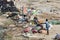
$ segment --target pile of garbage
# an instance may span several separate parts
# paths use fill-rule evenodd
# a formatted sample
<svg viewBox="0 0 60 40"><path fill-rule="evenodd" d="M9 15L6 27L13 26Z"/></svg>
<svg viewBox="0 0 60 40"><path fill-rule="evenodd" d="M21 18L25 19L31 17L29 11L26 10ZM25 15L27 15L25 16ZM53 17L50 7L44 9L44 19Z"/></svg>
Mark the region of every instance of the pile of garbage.
<svg viewBox="0 0 60 40"><path fill-rule="evenodd" d="M13 15L13 14L15 14L14 12L13 14L8 14L8 17L7 18L10 18L15 16L17 18L13 20L16 21L18 26L23 28L23 33L25 33L25 34L27 33L28 34L28 33L34 34L34 33L45 33L46 34L47 33L47 30L46 30L46 24L45 24L45 20L42 19L40 19L40 17L39 18L37 14L39 13L33 8L27 10L24 6L22 9L23 9L21 14L20 14ZM50 27L49 27L49 31L52 27L51 24L49 24ZM13 16L12 15L13 15ZM19 24L19 25L18 24Z"/></svg>

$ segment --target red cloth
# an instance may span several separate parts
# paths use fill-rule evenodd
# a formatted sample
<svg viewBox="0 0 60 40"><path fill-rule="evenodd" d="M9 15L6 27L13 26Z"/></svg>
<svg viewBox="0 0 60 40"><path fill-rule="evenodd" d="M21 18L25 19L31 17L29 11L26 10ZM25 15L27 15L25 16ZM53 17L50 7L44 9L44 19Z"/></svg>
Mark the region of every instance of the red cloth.
<svg viewBox="0 0 60 40"><path fill-rule="evenodd" d="M25 33L30 31L31 29L31 27L27 27L24 31Z"/></svg>
<svg viewBox="0 0 60 40"><path fill-rule="evenodd" d="M33 33L37 33L37 30L32 30Z"/></svg>

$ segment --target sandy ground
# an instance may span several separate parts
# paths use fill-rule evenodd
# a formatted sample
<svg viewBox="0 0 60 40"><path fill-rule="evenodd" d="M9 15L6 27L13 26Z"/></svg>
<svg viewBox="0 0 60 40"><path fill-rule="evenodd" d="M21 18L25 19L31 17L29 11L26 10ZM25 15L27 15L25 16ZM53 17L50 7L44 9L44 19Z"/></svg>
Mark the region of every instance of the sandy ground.
<svg viewBox="0 0 60 40"><path fill-rule="evenodd" d="M30 37L25 40L39 40L40 38L44 38L44 40L53 40L54 36L55 38L56 33L59 33L60 35L60 25L53 25L53 27L50 31L50 34L49 35L43 34L38 33L40 34L37 33L33 35L37 35L37 37ZM20 40L24 40L25 38L22 39L21 37ZM18 40L17 38L16 40Z"/></svg>
<svg viewBox="0 0 60 40"><path fill-rule="evenodd" d="M37 33L33 35L38 35L37 39L35 36L35 38L31 37L33 38L29 37L29 39L26 38L26 39L25 38L25 37L20 36L21 34L21 30L23 30L19 28L21 27L17 28L19 27L15 28L15 27L11 29L13 30L14 28L14 31L10 32L13 34L13 40L34 40L38 40L40 38L45 38L47 40L53 40L53 39L57 32L58 33L60 34L60 25L53 25L52 29L50 30L50 34L49 35L43 34L38 33L40 34ZM17 37L15 37L16 34ZM1 20L1 19L0 18L0 20Z"/></svg>
<svg viewBox="0 0 60 40"><path fill-rule="evenodd" d="M40 34L37 33L32 35L35 35L33 36L37 35L37 37L30 37L28 38L22 37L22 39L20 35L20 39L19 37L16 38L18 38L21 40L39 40L40 38L44 38L44 40L53 40L53 39L56 35L56 33L59 33L60 35L60 25L53 25L53 27L50 31L50 34L49 35L43 34L38 33ZM15 39L17 40L19 39Z"/></svg>
<svg viewBox="0 0 60 40"><path fill-rule="evenodd" d="M47 40L52 40L56 34L57 33L59 33L60 35L60 25L53 25L53 27L50 31L50 34L48 35L44 35L46 36L42 35L43 38L44 36L46 39Z"/></svg>
<svg viewBox="0 0 60 40"><path fill-rule="evenodd" d="M13 31L9 33L13 35L12 38L13 36L13 40L38 40L40 38L45 38L47 40L53 40L53 39L57 32L58 33L60 34L60 25L53 25L52 29L50 30L50 34L49 35L43 34L38 33L40 34L37 33L33 35L37 35L37 39L35 36L35 38L31 37L33 38L29 37L29 39L24 37L20 36L21 34L21 30L23 29L20 29L21 27L18 28L18 27L11 28L13 29L10 31ZM1 18L0 19L0 23L1 21L7 21L5 19ZM2 19L3 19L4 20L2 20ZM17 36L17 37L16 38L16 36Z"/></svg>
<svg viewBox="0 0 60 40"><path fill-rule="evenodd" d="M39 40L40 38L44 38L44 40L53 40L54 36L55 38L56 33L59 33L60 35L60 25L53 25L53 27L50 31L50 34L49 35L37 33L32 35L35 35L33 36L37 35L37 37L31 37L27 38L20 36L19 37L20 34L19 32L19 36L18 34L17 37L13 37L13 39L18 40Z"/></svg>

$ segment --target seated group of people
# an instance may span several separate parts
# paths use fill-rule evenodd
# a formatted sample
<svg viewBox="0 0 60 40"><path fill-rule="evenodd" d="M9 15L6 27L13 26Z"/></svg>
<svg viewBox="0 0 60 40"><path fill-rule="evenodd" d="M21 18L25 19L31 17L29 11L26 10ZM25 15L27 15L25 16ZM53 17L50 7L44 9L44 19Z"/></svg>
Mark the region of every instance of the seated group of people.
<svg viewBox="0 0 60 40"><path fill-rule="evenodd" d="M29 30L29 29L34 33L40 32L38 33L42 32L39 30L46 30L47 31L47 35L49 35L49 30L50 26L48 22L48 20L47 18L45 23L39 23L38 18L36 17L33 18L33 24L34 22L35 26L31 28L30 27L26 27L28 28L24 30L24 32L28 32ZM46 25L46 29L44 29L42 24L45 24Z"/></svg>

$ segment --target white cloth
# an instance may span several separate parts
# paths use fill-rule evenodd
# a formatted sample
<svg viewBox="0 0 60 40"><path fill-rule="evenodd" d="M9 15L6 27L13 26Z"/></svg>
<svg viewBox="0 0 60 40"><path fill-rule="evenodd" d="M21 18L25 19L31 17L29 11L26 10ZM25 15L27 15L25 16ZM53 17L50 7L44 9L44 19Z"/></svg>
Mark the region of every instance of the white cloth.
<svg viewBox="0 0 60 40"><path fill-rule="evenodd" d="M50 31L53 26L52 24L48 24L50 25L49 29ZM46 29L46 24L43 24L43 28Z"/></svg>
<svg viewBox="0 0 60 40"><path fill-rule="evenodd" d="M7 0L7 2L10 2L12 0Z"/></svg>

